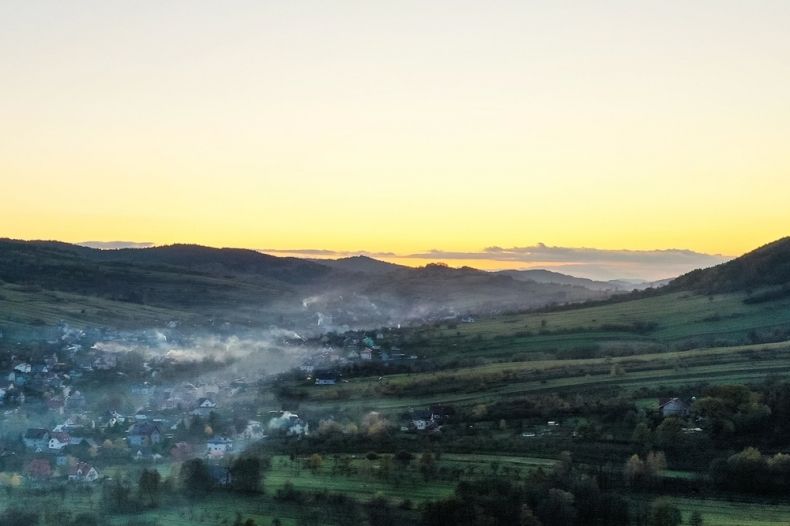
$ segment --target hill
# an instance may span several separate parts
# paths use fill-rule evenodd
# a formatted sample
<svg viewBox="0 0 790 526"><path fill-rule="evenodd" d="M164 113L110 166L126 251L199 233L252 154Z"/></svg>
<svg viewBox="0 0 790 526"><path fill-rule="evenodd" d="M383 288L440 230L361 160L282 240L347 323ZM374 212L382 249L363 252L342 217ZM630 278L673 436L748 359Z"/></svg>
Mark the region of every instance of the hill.
<svg viewBox="0 0 790 526"><path fill-rule="evenodd" d="M358 272L371 274L374 273L389 273L395 271L407 271L409 267L386 262L362 255L336 259L310 259L314 262L334 269L352 272Z"/></svg>
<svg viewBox="0 0 790 526"><path fill-rule="evenodd" d="M690 272L673 280L669 285L669 290L691 290L706 293L717 293L752 290L764 287L790 286L790 237L786 237L765 245L726 263L706 269L701 269Z"/></svg>
<svg viewBox="0 0 790 526"><path fill-rule="evenodd" d="M566 285L579 286L592 290L609 291L619 291L632 290L624 283L614 282L597 281L585 278L581 278L543 269L530 269L528 270L507 270L496 272L499 274L506 275L520 281L532 281L538 283L550 283Z"/></svg>
<svg viewBox="0 0 790 526"><path fill-rule="evenodd" d="M62 320L74 324L155 325L174 317L200 324L226 322L248 326L265 326L272 323L293 328L367 326L391 324L467 314L482 314L605 298L607 294L579 287L525 282L472 269L451 269L433 265L417 270L361 257L323 263L295 258L271 256L250 250L181 245L134 249L101 250L51 241L24 241L5 239L0 240L0 321L14 319L16 324L52 324Z"/></svg>

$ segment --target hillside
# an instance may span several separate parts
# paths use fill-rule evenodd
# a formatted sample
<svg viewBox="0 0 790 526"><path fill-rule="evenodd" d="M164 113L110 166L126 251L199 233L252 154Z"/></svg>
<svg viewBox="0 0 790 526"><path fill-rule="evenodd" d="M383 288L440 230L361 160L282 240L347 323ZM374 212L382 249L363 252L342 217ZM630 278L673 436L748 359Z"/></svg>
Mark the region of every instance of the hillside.
<svg viewBox="0 0 790 526"><path fill-rule="evenodd" d="M566 285L579 286L592 290L609 291L619 291L630 290L634 287L628 287L627 284L616 282L597 281L585 278L581 278L543 269L531 269L527 270L503 270L496 273L508 276L520 281L532 281L538 283L549 283Z"/></svg>
<svg viewBox="0 0 790 526"><path fill-rule="evenodd" d="M388 273L395 271L406 271L410 268L408 267L379 260L362 255L336 259L310 259L315 263L335 269L351 272L358 272L371 274L375 273L379 274Z"/></svg>
<svg viewBox="0 0 790 526"><path fill-rule="evenodd" d="M118 313L123 312L127 324L158 324L172 316L192 319L194 323L218 323L223 320L234 324L264 326L274 323L294 328L330 324L334 326L374 326L465 314L482 314L605 298L606 293L580 287L517 281L512 278L471 269L451 269L432 265L418 270L363 258L350 258L325 264L315 261L272 256L249 250L180 245L135 249L101 250L51 241L24 241L0 239L0 321L14 319L16 324L52 324L61 320L76 324L119 324ZM159 311L154 322L150 317L151 311Z"/></svg>
<svg viewBox="0 0 790 526"><path fill-rule="evenodd" d="M691 290L707 293L718 293L751 290L766 287L786 286L790 284L790 237L785 237L756 249L744 255L726 263L706 269L701 269L693 271L677 278L670 283L669 290Z"/></svg>

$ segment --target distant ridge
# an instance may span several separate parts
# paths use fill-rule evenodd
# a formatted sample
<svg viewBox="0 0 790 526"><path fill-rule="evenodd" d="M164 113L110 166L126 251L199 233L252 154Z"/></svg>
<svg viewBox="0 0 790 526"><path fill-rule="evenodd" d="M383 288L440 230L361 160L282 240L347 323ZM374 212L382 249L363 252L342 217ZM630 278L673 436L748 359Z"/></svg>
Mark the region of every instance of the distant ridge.
<svg viewBox="0 0 790 526"><path fill-rule="evenodd" d="M359 272L372 274L377 273L386 273L399 270L407 270L409 267L379 260L363 255L353 256L335 259L310 259L310 261L335 269L353 272Z"/></svg>
<svg viewBox="0 0 790 526"><path fill-rule="evenodd" d="M521 281L532 281L540 283L551 283L576 286L581 286L593 290L609 291L616 290L630 290L623 284L612 282L597 281L585 278L581 278L543 269L529 269L527 270L506 270L496 272L499 274L506 275Z"/></svg>
<svg viewBox="0 0 790 526"><path fill-rule="evenodd" d="M155 243L151 242L114 241L85 241L76 244L78 245L90 248L106 250L133 248L149 248L155 246Z"/></svg>
<svg viewBox="0 0 790 526"><path fill-rule="evenodd" d="M294 327L323 320L321 324L378 326L412 320L444 319L469 314L489 314L607 298L610 293L577 286L516 280L508 276L465 267L457 269L433 263L419 268L404 267L362 256L325 261L273 256L254 250L180 244L142 248L98 249L54 241L0 240L0 319L18 319L18 301L31 305L28 318L42 323L64 319L78 322L86 316L112 325L112 312L128 312L130 317L154 315L145 309L162 309L199 320L244 320L244 324L288 324ZM117 302L115 306L76 308L75 304L96 305L96 300ZM72 295L68 301L55 292Z"/></svg>

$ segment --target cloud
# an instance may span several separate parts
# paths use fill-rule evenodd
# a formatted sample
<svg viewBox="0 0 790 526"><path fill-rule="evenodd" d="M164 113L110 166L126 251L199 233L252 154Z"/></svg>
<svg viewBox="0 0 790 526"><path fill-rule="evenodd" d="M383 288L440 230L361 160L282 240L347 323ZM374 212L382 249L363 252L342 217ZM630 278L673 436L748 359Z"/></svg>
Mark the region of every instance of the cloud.
<svg viewBox="0 0 790 526"><path fill-rule="evenodd" d="M275 255L285 255L299 257L305 257L340 258L358 256L365 256L375 258L380 257L393 258L402 257L393 252L375 252L362 250L352 251L340 251L324 249L314 249L306 248L304 249L259 249L260 252Z"/></svg>
<svg viewBox="0 0 790 526"><path fill-rule="evenodd" d="M434 249L427 252L414 254L405 257L430 260L473 260L512 263L516 266L525 267L537 267L561 271L575 275L597 279L629 278L660 279L676 276L694 269L716 265L726 261L731 258L717 254L708 254L685 249L637 250L551 246L541 243L535 245L506 248L495 246L472 252L455 252Z"/></svg>
<svg viewBox="0 0 790 526"><path fill-rule="evenodd" d="M639 250L552 246L539 243L531 246L500 247L492 246L476 251L452 251L437 249L411 254L398 254L390 252L352 251L341 251L322 249L268 249L261 252L300 257L325 258L339 258L360 255L383 259L393 262L404 260L429 262L434 261L457 262L487 268L543 268L581 277L602 280L622 278L656 280L674 277L694 269L715 265L731 259L723 255L703 253L685 249Z"/></svg>
<svg viewBox="0 0 790 526"><path fill-rule="evenodd" d="M519 262L596 263L684 264L703 265L717 264L729 259L723 256L707 254L684 249L644 250L617 250L550 246L540 243L532 246L505 248L495 246L474 252L453 252L434 249L425 253L412 254L405 257L425 259L437 258L446 259L476 259Z"/></svg>
<svg viewBox="0 0 790 526"><path fill-rule="evenodd" d="M113 241L84 241L77 244L86 247L104 250L108 250L128 248L149 248L155 246L155 244L151 242Z"/></svg>

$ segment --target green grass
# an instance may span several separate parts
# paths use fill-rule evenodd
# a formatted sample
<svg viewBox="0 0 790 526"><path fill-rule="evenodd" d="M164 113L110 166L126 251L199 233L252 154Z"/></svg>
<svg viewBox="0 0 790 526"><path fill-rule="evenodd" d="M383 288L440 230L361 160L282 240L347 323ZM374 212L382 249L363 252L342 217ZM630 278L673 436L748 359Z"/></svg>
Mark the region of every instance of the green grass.
<svg viewBox="0 0 790 526"><path fill-rule="evenodd" d="M496 363L432 373L390 375L380 381L377 377L354 378L348 383L331 386L308 386L305 390L309 397L302 406L317 411L340 409L347 411L377 410L393 413L434 403L447 403L466 406L537 393L572 391L587 392L591 389L617 387L629 391L660 386L678 387L700 383L718 384L759 382L769 375L790 373L790 341L777 343L696 349L622 357L561 360L539 360L531 362ZM621 364L626 372L620 376L613 376L610 371L613 364ZM655 400L640 400L643 407L655 407ZM399 388L397 394L389 394L392 386ZM427 394L417 396L418 387ZM551 375L541 378L538 373Z"/></svg>
<svg viewBox="0 0 790 526"><path fill-rule="evenodd" d="M747 305L742 302L747 296L741 293L725 294L708 297L690 293L673 293L663 295L608 304L554 312L505 315L454 326L418 330L412 337L421 342L433 359L450 359L478 357L485 359L511 359L519 356L523 359L530 359L530 354L550 352L561 358L564 351L593 346L603 350L615 350L626 346L633 350L650 352L650 348L680 345L684 341L696 342L699 346L706 345L748 343L749 331L767 331L790 328L790 299ZM633 329L634 324L655 324L655 329L638 332Z"/></svg>
<svg viewBox="0 0 790 526"><path fill-rule="evenodd" d="M759 502L740 501L732 501L705 499L671 498L672 502L681 509L684 519L684 524L688 524L689 517L693 511L698 511L702 514L705 525L714 526L764 526L787 525L790 521L790 505Z"/></svg>

